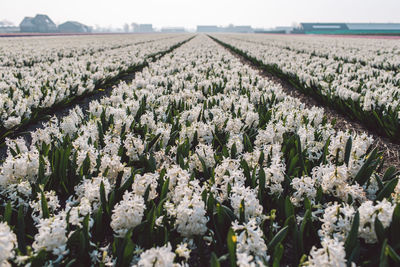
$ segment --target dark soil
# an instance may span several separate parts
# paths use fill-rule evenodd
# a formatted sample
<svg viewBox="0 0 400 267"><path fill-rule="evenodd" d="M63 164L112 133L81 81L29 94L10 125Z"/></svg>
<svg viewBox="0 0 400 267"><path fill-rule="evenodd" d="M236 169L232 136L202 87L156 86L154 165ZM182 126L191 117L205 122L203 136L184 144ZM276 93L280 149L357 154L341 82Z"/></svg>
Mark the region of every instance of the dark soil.
<svg viewBox="0 0 400 267"><path fill-rule="evenodd" d="M334 128L337 130L342 130L344 131L349 130L358 133L364 132L373 137L375 141L374 144L383 154L384 162L381 171L384 173L388 167L393 166L398 170L400 170L400 144L393 143L389 138L383 137L376 132L363 126L360 122L354 120L343 114L339 113L335 110L321 103L312 97L303 93L297 89L289 82L285 79L272 74L263 69L259 66L255 64L250 60L236 53L228 48L224 47L224 48L237 58L244 64L250 65L254 69L258 71L260 75L281 85L285 93L300 100L308 108L315 106L325 109L323 110L328 120L332 122L335 121Z"/></svg>

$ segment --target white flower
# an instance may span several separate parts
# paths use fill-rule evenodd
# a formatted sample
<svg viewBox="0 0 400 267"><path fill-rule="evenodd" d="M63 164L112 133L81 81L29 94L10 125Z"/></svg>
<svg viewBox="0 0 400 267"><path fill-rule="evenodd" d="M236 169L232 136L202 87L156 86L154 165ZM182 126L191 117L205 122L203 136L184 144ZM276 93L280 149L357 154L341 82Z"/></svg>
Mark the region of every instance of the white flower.
<svg viewBox="0 0 400 267"><path fill-rule="evenodd" d="M201 196L197 194L193 194L192 197L185 196L179 203L176 207L176 219L175 223L177 230L181 235L185 237L189 237L193 235L203 235L207 230L206 224L208 221L206 214L205 205L201 198Z"/></svg>
<svg viewBox="0 0 400 267"><path fill-rule="evenodd" d="M95 210L99 207L100 203L100 187L101 183L103 183L105 191L105 196L107 197L111 189L111 186L109 180L103 177L99 176L98 177L94 177L91 179L83 179L83 180L80 185L75 186L75 192L78 197L78 201L84 198L88 200L92 205L93 209Z"/></svg>
<svg viewBox="0 0 400 267"><path fill-rule="evenodd" d="M324 238L321 243L322 248L317 249L315 246L311 249L307 264L309 266L313 266L318 267L322 266L343 267L347 266L346 254L344 247L344 243L338 241L334 239Z"/></svg>
<svg viewBox="0 0 400 267"><path fill-rule="evenodd" d="M110 226L119 237L123 237L129 229L133 229L133 228L141 223L145 208L145 205L143 197L135 194L132 192L125 191L123 198L120 202L116 204L113 210L111 218L112 220Z"/></svg>
<svg viewBox="0 0 400 267"><path fill-rule="evenodd" d="M154 200L157 196L157 191L156 191L158 183L159 175L158 173L146 173L142 175L137 174L134 178L134 182L132 185L133 192L137 195L144 196L145 193L148 187L150 187L149 194L149 200Z"/></svg>
<svg viewBox="0 0 400 267"><path fill-rule="evenodd" d="M124 146L127 151L127 155L129 156L131 160L138 160L141 155L143 154L145 147L143 142L140 138L133 136L130 132L126 137L124 141Z"/></svg>
<svg viewBox="0 0 400 267"><path fill-rule="evenodd" d="M270 257L267 253L267 247L264 240L262 231L259 227L255 219L251 218L246 224L240 225L237 221L232 223L232 228L236 234L236 253L238 257L238 261L244 266L248 266L250 261L254 263L263 262L263 261L268 262ZM246 257L240 254L248 255Z"/></svg>
<svg viewBox="0 0 400 267"><path fill-rule="evenodd" d="M214 151L213 149L210 145L198 144L196 148L195 153L191 156L189 165L192 170L195 169L199 171L204 172L202 163L200 159L204 161L206 169L207 168L212 167L215 163L214 155Z"/></svg>
<svg viewBox="0 0 400 267"><path fill-rule="evenodd" d="M11 230L7 223L3 222L0 222L0 266L6 266L10 263L7 261L13 258L15 254L14 250L17 246L17 240L16 236Z"/></svg>
<svg viewBox="0 0 400 267"><path fill-rule="evenodd" d="M182 243L178 244L176 249L175 252L179 257L185 258L186 262L189 259L191 251L188 247L188 244L186 243Z"/></svg>
<svg viewBox="0 0 400 267"><path fill-rule="evenodd" d="M10 129L14 127L15 126L19 125L21 122L21 117L16 117L12 116L10 117L5 121L4 122L4 126L6 129Z"/></svg>
<svg viewBox="0 0 400 267"><path fill-rule="evenodd" d="M58 198L55 191L53 190L51 191L45 191L43 194L47 202L47 206L49 210L49 211L54 213L60 206ZM30 201L30 206L33 210L33 214L32 215L33 219L37 222L43 215L42 205L41 194L37 192L37 197L35 201Z"/></svg>
<svg viewBox="0 0 400 267"><path fill-rule="evenodd" d="M296 206L299 206L306 196L309 200L313 201L316 196L317 191L315 187L314 188L315 182L312 178L307 176L304 176L300 178L295 177L292 180L291 184L294 190L293 196L291 198L292 203Z"/></svg>
<svg viewBox="0 0 400 267"><path fill-rule="evenodd" d="M319 229L319 234L321 238L333 238L336 240L344 242L345 241L353 223L353 219L355 214L355 210L351 205L345 204L340 205L335 203L325 208L323 217L321 220L323 223L320 230Z"/></svg>
<svg viewBox="0 0 400 267"><path fill-rule="evenodd" d="M67 229L66 215L65 213L61 213L55 216L45 219L40 219L40 220L37 226L38 232L35 236L32 246L35 252L38 252L43 249L47 251L51 251L54 255L61 256L69 253L66 247L67 239L66 233L67 235L66 227Z"/></svg>
<svg viewBox="0 0 400 267"><path fill-rule="evenodd" d="M175 253L172 252L172 248L169 242L168 244L162 247L152 248L145 251L140 255L140 259L138 263L138 267L173 267L174 265Z"/></svg>
<svg viewBox="0 0 400 267"><path fill-rule="evenodd" d="M367 201L361 204L358 210L360 214L359 236L365 239L365 243L375 243L377 240L375 229L375 222L376 216L380 220L384 228L388 228L392 220L392 216L395 206L389 202L385 199L381 201L379 201L374 206L372 201Z"/></svg>
<svg viewBox="0 0 400 267"><path fill-rule="evenodd" d="M264 217L262 213L263 209L258 200L255 190L248 187L240 186L232 186L232 193L230 197L231 204L234 210L235 215L239 218L242 208L244 211L244 218L246 222L252 219L256 219L259 224ZM243 207L242 202L245 202Z"/></svg>

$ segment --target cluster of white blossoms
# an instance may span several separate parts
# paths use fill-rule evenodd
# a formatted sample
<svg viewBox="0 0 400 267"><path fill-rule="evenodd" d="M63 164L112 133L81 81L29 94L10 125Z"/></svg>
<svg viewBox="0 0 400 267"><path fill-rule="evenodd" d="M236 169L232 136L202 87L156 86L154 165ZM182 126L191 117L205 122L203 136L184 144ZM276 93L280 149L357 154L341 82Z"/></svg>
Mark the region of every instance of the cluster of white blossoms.
<svg viewBox="0 0 400 267"><path fill-rule="evenodd" d="M46 219L40 219L37 225L38 232L35 236L32 246L36 253L43 249L47 251L51 251L55 255L62 256L68 253L68 249L66 248L66 244L68 240L67 235L67 222L66 218L67 214L61 211L59 214Z"/></svg>
<svg viewBox="0 0 400 267"><path fill-rule="evenodd" d="M346 202L350 195L353 199L357 199L362 201L366 200L366 193L363 188L356 183L350 186L352 176L349 173L347 165L336 166L332 164L327 165L322 165L313 169L312 175L314 180L316 184L320 185L323 191L341 199Z"/></svg>
<svg viewBox="0 0 400 267"><path fill-rule="evenodd" d="M237 262L238 266L252 266L251 263L256 264L255 266L264 266L269 259L269 257L267 254L267 247L263 238L263 233L259 227L258 223L254 219L250 219L247 223L242 225L236 222L232 222L232 228L236 234L235 238L236 246Z"/></svg>
<svg viewBox="0 0 400 267"><path fill-rule="evenodd" d="M312 248L306 265L315 267L320 266L343 267L347 266L346 253L345 254L344 242L341 242L335 239L326 238L321 241L322 248L317 249L316 246Z"/></svg>
<svg viewBox="0 0 400 267"><path fill-rule="evenodd" d="M386 228L389 226L392 220L393 211L396 206L385 199L383 201L379 201L374 205L372 201L367 201L361 204L358 210L360 213L360 219L359 236L365 239L365 243L373 243L377 242L377 238L375 230L375 219L378 218L382 224L383 227Z"/></svg>
<svg viewBox="0 0 400 267"><path fill-rule="evenodd" d="M329 205L324 209L324 213L322 218L320 219L323 223L320 230L319 229L319 234L321 238L333 238L336 240L345 242L347 235L350 231L355 213L355 208L349 205L345 204L332 203L334 204Z"/></svg>
<svg viewBox="0 0 400 267"><path fill-rule="evenodd" d="M15 255L14 250L17 246L17 239L15 234L10 228L8 224L4 222L1 222L0 225L0 266L11 266L8 260L13 258Z"/></svg>
<svg viewBox="0 0 400 267"><path fill-rule="evenodd" d="M315 236L321 238L321 244L309 244L308 248L315 247L308 253L310 265L346 265L345 253L343 246L357 210L360 214L359 237L368 242L377 240L372 225L377 217L387 229L396 203L391 200L373 201L379 187L372 177L362 186L353 180L367 159L372 138L364 134L336 131L324 117L322 108L308 108L298 100L285 94L280 86L262 76L207 37L199 36L156 61L135 75L135 79L129 84L122 82L113 89L111 96L90 102L86 112L77 107L61 119L52 118L44 127L31 133L32 141L28 143L21 139L9 140L7 156L0 166L0 195L13 207L13 219L19 209L35 223L26 230L34 240L27 240L30 253L17 252L29 262L45 251L46 264L56 261L65 264L73 260L90 262L94 265L115 265L123 261L139 266L171 266L186 265L214 249L222 265L227 264L226 233L233 229L237 264L241 266L260 266L272 264L275 247L267 247L278 230L286 227L284 215L293 203L298 219L306 200L311 206ZM8 261L19 265L13 258L16 241L10 241ZM350 137L353 142L347 164L343 152ZM75 244L85 247L82 254L78 254ZM291 242L291 230L282 245ZM182 37L168 38L172 44Z"/></svg>
<svg viewBox="0 0 400 267"><path fill-rule="evenodd" d="M140 254L140 259L138 263L137 264L138 267L151 267L149 266L160 267L166 266L170 267L178 266L180 265L174 264L175 254L172 250L171 244L167 243L165 246L153 248L147 250Z"/></svg>
<svg viewBox="0 0 400 267"><path fill-rule="evenodd" d="M185 35L171 35L159 36L151 35L106 37L102 36L87 36L75 37L74 47L66 48L65 40L61 38L50 38L49 43L40 38L29 39L23 42L17 39L1 39L2 54L0 58L0 77L2 77L0 84L0 117L1 125L0 130L9 129L19 125L25 119L31 118L33 110L38 110L51 107L56 104L94 90L96 86L133 67L144 63L149 56L166 50L170 47L186 39ZM66 119L61 127L65 129L67 124L72 125Z"/></svg>
<svg viewBox="0 0 400 267"><path fill-rule="evenodd" d="M60 206L58 198L55 191L47 191L43 193L44 199L46 201L47 205L48 208L51 213L55 212ZM42 218L43 218L43 212L42 208L43 204L41 199L42 197L40 193L38 193L37 196L36 200L34 200L30 202L30 206L33 210L32 215L33 219L37 222Z"/></svg>
<svg viewBox="0 0 400 267"><path fill-rule="evenodd" d="M252 219L256 219L260 223L265 215L263 215L263 209L258 200L257 195L254 189L249 188L243 185L241 186L233 186L232 189L230 199L231 205L233 209L236 216L240 218L240 213L243 212L245 221Z"/></svg>
<svg viewBox="0 0 400 267"><path fill-rule="evenodd" d="M308 176L302 176L304 177L300 177L300 178L296 177L292 179L291 184L294 190L294 192L291 198L291 202L296 206L300 206L305 197L307 197L313 203L317 193L317 189L315 187L315 180Z"/></svg>
<svg viewBox="0 0 400 267"><path fill-rule="evenodd" d="M113 211L111 224L110 225L111 227L118 236L124 236L128 230L133 228L141 223L145 208L146 208L143 197L135 194L136 193L126 191L123 196L123 198L115 207Z"/></svg>
<svg viewBox="0 0 400 267"><path fill-rule="evenodd" d="M291 36L245 35L214 35L220 40L242 51L267 65L276 67L282 72L292 77L296 76L305 87L319 86L320 94L332 101L342 100L354 106L358 105L361 110L367 112L375 109L378 113L383 109L383 114L392 113L394 117L398 118L400 100L399 95L400 73L400 58L399 54L400 48L398 41L392 40L381 41L372 39L357 39L317 38ZM360 110L353 111L355 117L359 117Z"/></svg>

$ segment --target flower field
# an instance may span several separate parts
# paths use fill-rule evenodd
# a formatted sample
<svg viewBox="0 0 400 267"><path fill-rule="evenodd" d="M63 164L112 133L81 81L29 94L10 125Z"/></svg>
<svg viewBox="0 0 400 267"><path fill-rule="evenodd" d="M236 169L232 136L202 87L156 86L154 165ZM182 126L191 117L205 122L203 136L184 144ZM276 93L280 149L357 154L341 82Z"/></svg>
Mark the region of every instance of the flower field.
<svg viewBox="0 0 400 267"><path fill-rule="evenodd" d="M216 38L251 60L255 63L288 80L301 90L339 111L344 113L397 142L400 136L400 45L397 40L354 39L327 37L320 38L253 35L220 35Z"/></svg>
<svg viewBox="0 0 400 267"><path fill-rule="evenodd" d="M121 36L116 38L108 36L98 36L72 39L63 37L52 38L0 39L0 108L0 138L4 138L8 133L38 117L45 110L53 107L68 104L75 98L92 92L116 77L133 69L143 66L153 57L167 50L171 47L185 40L188 36L176 35L168 36L145 35L132 38Z"/></svg>
<svg viewBox="0 0 400 267"><path fill-rule="evenodd" d="M77 107L60 120L53 116L43 127L31 132L29 141L22 138L6 139L7 154L0 166L0 266L394 266L400 264L400 187L397 170L391 167L382 172L383 154L374 147L374 139L371 135L336 130L319 107L308 108L297 99L286 94L280 85L266 78L207 36L199 35L166 54L148 62L130 83L120 82L112 91L111 95L91 102L87 111ZM2 46L2 76L10 78L1 85L4 93L15 83L15 102L6 93L2 97L2 106L13 110L28 98L24 96L25 82L41 92L41 76L51 76L54 82L63 81L65 87L47 87L48 96L38 93L38 106L48 104L48 97L61 100L93 89L96 79L100 80L143 62L150 55L167 49L190 38L186 35L159 35L143 36L135 45L128 35L116 41L107 36L102 39L74 40L68 48L61 48L61 39L51 40L52 49L21 55L15 52L7 58L3 51L12 50L12 46ZM269 49L266 41L253 37L218 35L217 39L265 62L278 49L291 52L296 48L286 49L283 41L279 40ZM399 86L393 83L397 70L377 60L363 65L389 73L388 86ZM336 60L345 60L357 67L358 62L371 62L359 52ZM17 116L27 116L32 107L26 104L20 113L4 112L2 124ZM28 59L36 70L11 79L27 63L20 57ZM61 71L51 75L41 67L65 64ZM282 53L275 56L279 62L295 65L296 61ZM89 74L83 82L77 65L85 66L88 61ZM381 110L398 110L398 106L385 102ZM312 85L319 82L318 74L314 70L313 77ZM313 52L303 51L298 54L309 58ZM358 96L357 103L365 105L365 97ZM399 53L388 47L382 54ZM42 37L31 42L45 42ZM65 89L75 86L82 90ZM369 93L363 89L358 94Z"/></svg>

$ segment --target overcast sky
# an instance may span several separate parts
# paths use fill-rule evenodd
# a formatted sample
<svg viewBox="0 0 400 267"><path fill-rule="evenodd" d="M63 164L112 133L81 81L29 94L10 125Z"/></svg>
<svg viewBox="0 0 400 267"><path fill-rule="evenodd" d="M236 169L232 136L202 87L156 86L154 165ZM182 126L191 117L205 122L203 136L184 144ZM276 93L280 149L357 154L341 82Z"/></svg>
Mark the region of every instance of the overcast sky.
<svg viewBox="0 0 400 267"><path fill-rule="evenodd" d="M227 25L231 23L237 25L250 25L254 27L260 27L289 26L296 22L400 22L400 0L249 0L243 1L233 0L106 0L0 0L0 20L8 20L18 25L25 16L33 16L38 13L47 14L57 25L67 20L76 20L91 26L95 25L121 27L125 23L152 23L154 27L175 26L183 26L189 28L194 28L198 25Z"/></svg>

